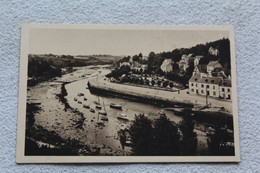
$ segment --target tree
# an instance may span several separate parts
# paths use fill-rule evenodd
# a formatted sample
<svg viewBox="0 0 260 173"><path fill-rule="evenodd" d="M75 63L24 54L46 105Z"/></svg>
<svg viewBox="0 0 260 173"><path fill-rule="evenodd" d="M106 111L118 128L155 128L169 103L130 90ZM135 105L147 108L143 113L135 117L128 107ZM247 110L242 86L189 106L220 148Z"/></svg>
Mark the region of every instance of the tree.
<svg viewBox="0 0 260 173"><path fill-rule="evenodd" d="M157 84L160 88L161 83L160 79L159 81L158 79Z"/></svg>
<svg viewBox="0 0 260 173"><path fill-rule="evenodd" d="M147 78L145 81L146 86L147 85L151 84L150 83L150 82Z"/></svg>
<svg viewBox="0 0 260 173"><path fill-rule="evenodd" d="M144 80L142 79L143 78L139 79L139 84L143 85L144 84Z"/></svg>
<svg viewBox="0 0 260 173"><path fill-rule="evenodd" d="M120 67L120 70L122 74L128 74L131 70L129 66L125 65L124 65Z"/></svg>
<svg viewBox="0 0 260 173"><path fill-rule="evenodd" d="M140 58L138 57L140 56L134 55L133 57L133 61L139 61Z"/></svg>
<svg viewBox="0 0 260 173"><path fill-rule="evenodd" d="M155 84L155 81L153 79L151 82L152 86L156 85Z"/></svg>
<svg viewBox="0 0 260 173"><path fill-rule="evenodd" d="M197 147L198 138L197 140L197 134L198 133L194 132L194 123L192 120L191 115L191 111L189 110L185 110L186 114L180 124L180 129L182 133L182 136L181 143L183 155L196 155Z"/></svg>
<svg viewBox="0 0 260 173"><path fill-rule="evenodd" d="M164 81L163 83L163 87L167 87L169 83L169 81Z"/></svg>
<svg viewBox="0 0 260 173"><path fill-rule="evenodd" d="M124 150L126 142L126 134L124 130L121 130L120 133L120 143L122 147L124 153Z"/></svg>
<svg viewBox="0 0 260 173"><path fill-rule="evenodd" d="M143 57L142 53L139 53L138 57L139 55L139 58L141 58Z"/></svg>
<svg viewBox="0 0 260 173"><path fill-rule="evenodd" d="M154 129L154 147L153 149L154 155L179 155L180 153L180 136L178 132L178 128L175 126L173 124L166 116L167 115L162 115L157 119L155 120Z"/></svg>
<svg viewBox="0 0 260 173"><path fill-rule="evenodd" d="M234 146L230 146L228 145L229 137L227 131L227 129L223 127L218 126L215 128L215 132L214 134L210 134L208 139L207 140L208 146L208 150L211 155L234 155Z"/></svg>
<svg viewBox="0 0 260 173"><path fill-rule="evenodd" d="M170 88L173 88L174 86L173 82L170 82L169 84Z"/></svg>
<svg viewBox="0 0 260 173"><path fill-rule="evenodd" d="M135 156L136 155L152 155L153 151L152 144L153 139L152 134L152 123L148 118L143 115L145 114L140 114L137 116L135 116L135 119L133 123L130 127L129 131L131 138L132 146L132 150Z"/></svg>

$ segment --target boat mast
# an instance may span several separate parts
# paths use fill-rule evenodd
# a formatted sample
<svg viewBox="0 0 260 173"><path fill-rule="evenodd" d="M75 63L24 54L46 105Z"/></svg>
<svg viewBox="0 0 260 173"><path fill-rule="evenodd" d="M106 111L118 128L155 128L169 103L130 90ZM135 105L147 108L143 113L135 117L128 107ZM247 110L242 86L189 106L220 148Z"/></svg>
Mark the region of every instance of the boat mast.
<svg viewBox="0 0 260 173"><path fill-rule="evenodd" d="M103 101L103 105L105 113L106 112L104 103L104 99Z"/></svg>

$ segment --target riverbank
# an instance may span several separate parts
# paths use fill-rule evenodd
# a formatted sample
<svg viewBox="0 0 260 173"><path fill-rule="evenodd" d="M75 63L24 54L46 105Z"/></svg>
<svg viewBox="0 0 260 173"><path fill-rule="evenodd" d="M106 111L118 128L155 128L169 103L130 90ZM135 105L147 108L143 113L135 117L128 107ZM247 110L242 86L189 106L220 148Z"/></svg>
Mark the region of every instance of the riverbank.
<svg viewBox="0 0 260 173"><path fill-rule="evenodd" d="M110 145L112 138L108 137L112 135L106 133L106 126L102 129L96 126L95 121L96 115L87 113L81 109L84 109L80 103L78 107L71 103L71 102L75 96L76 98L79 91L73 87L76 93L72 92L67 93L66 86L79 82L84 82L89 77L97 76L99 73L98 69L108 68L109 66L90 66L86 67L78 67L73 73L67 74L55 79L39 83L34 86L28 86L27 91L27 101L40 107L40 110L34 113L35 122L32 129L30 129L30 140L27 135L27 149L32 147L37 150L36 154L42 155L46 152L50 155L65 155L60 152L64 150L61 148L68 147L73 149L73 153L67 151L67 155L71 154L82 155L122 155L122 150L117 148L117 142L114 148ZM85 85L75 85L85 91ZM62 139L62 142L54 142L53 138ZM53 133L57 137L51 137ZM72 99L70 98L70 94L73 94ZM117 135L112 137L116 139ZM75 141L72 143L68 142L70 141Z"/></svg>

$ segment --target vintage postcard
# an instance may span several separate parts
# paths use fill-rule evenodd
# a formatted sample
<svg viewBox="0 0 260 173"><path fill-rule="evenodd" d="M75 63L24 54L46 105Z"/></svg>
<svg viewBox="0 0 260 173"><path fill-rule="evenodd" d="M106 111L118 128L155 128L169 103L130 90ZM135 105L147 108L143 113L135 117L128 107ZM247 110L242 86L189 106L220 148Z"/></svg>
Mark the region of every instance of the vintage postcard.
<svg viewBox="0 0 260 173"><path fill-rule="evenodd" d="M240 158L239 150L238 117L236 78L236 70L234 40L234 28L230 26L146 26L124 25L81 25L59 24L23 24L21 31L21 48L20 71L19 105L16 163L104 163L179 162L239 162Z"/></svg>

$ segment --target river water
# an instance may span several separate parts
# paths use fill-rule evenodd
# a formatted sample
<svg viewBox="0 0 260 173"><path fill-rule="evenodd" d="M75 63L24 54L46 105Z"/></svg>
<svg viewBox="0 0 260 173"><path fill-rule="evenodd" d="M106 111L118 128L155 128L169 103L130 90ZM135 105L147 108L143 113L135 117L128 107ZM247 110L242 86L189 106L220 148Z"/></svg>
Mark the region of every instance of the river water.
<svg viewBox="0 0 260 173"><path fill-rule="evenodd" d="M48 130L55 130L62 138L74 138L87 145L104 147L103 153L110 152L115 155L122 154L122 150L118 135L118 131L123 128L128 128L131 124L135 116L141 113L147 115L150 119L154 119L158 117L158 111L162 109L162 107L155 105L137 102L126 99L111 97L98 96L90 93L89 89L87 87L88 80L98 77L104 76L111 71L109 66L90 66L77 68L76 71L70 74L66 74L52 82L44 82L28 90L28 100L35 102L40 102L42 110L36 114L35 119L37 124ZM64 86L68 94L66 97L68 103L73 109L83 113L84 118L83 127L82 129L77 129L74 125L76 120L80 120L80 116L70 111L64 111L64 105L57 99L56 94L60 93L61 82L72 82ZM100 110L95 108L97 100L101 105L103 110L107 112L108 121L101 121L102 115L98 114ZM181 117L174 115L172 111L164 110L168 118L175 123L179 123L182 119ZM206 141L206 135L199 130L198 133L199 145L204 146ZM116 117L120 113L126 113L130 121L120 120ZM121 104L123 106L122 110L110 108L111 103ZM88 105L95 110L95 113L90 112L90 109L84 108L83 105ZM130 147L126 147L124 151L126 154L130 154ZM105 126L101 127L96 125L96 122L103 122ZM80 93L85 96L79 96Z"/></svg>

